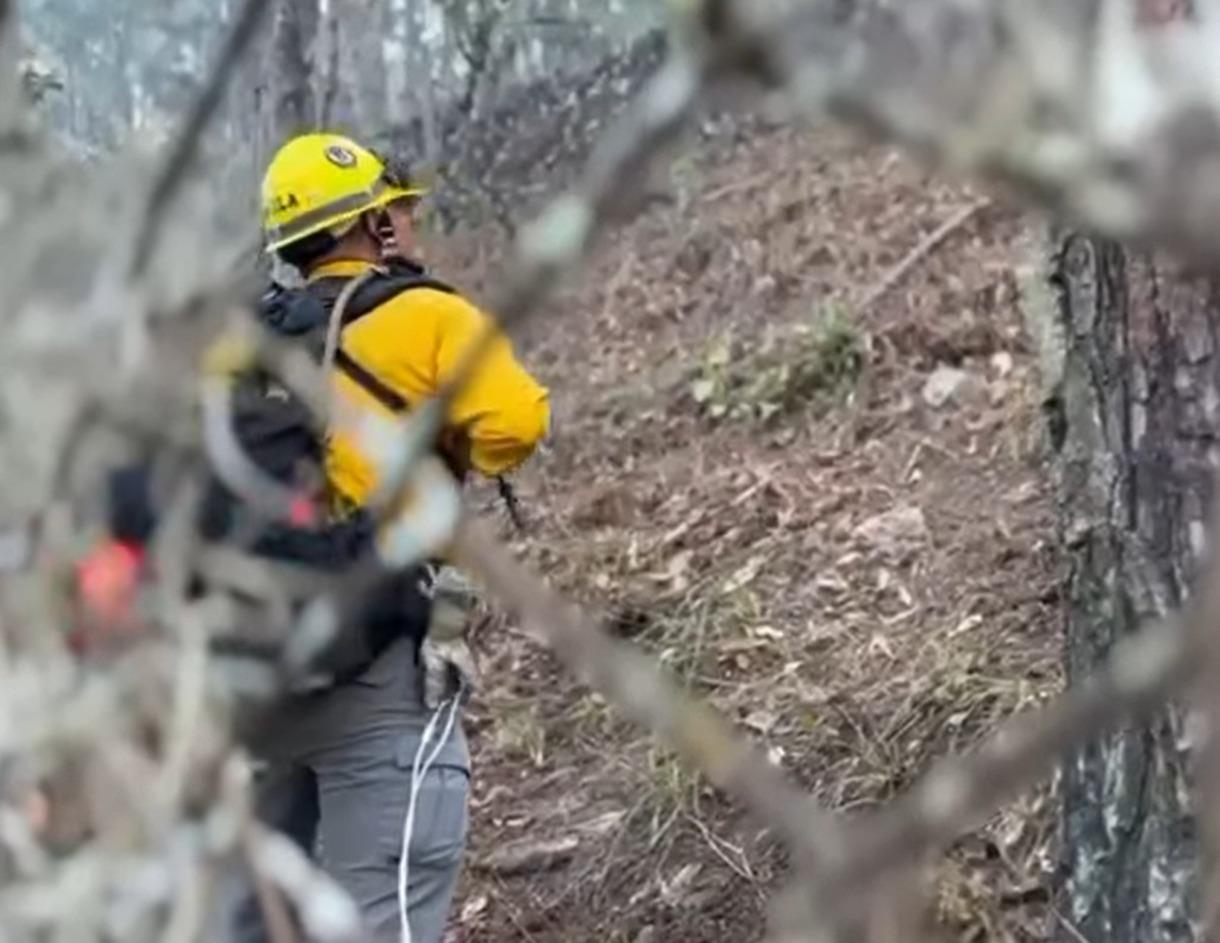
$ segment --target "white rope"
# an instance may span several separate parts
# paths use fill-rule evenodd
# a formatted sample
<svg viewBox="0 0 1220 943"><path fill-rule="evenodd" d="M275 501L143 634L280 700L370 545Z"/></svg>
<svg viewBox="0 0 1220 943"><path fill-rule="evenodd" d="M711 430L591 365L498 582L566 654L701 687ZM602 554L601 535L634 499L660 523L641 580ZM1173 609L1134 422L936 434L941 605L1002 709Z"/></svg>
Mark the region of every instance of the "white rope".
<svg viewBox="0 0 1220 943"><path fill-rule="evenodd" d="M412 764L411 788L406 816L404 821L399 870L398 896L401 932L400 943L413 943L409 920L408 905L409 854L415 819L419 790L425 777L452 733L455 724L463 693L460 687L450 700L440 703L425 728ZM421 764L424 752L436 731L436 727L447 706L449 715L443 731L431 752Z"/></svg>

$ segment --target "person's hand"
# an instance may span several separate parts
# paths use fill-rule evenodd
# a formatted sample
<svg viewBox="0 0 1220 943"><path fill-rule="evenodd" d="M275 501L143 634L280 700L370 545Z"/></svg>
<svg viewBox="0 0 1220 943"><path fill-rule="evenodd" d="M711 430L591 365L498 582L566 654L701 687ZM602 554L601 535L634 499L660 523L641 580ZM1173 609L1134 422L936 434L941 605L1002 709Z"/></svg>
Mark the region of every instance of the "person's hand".
<svg viewBox="0 0 1220 943"><path fill-rule="evenodd" d="M444 565L437 572L431 588L433 597L428 632L420 647L420 659L423 672L423 702L432 711L454 696L468 698L478 683L477 665L466 638L476 600L473 586L455 569Z"/></svg>

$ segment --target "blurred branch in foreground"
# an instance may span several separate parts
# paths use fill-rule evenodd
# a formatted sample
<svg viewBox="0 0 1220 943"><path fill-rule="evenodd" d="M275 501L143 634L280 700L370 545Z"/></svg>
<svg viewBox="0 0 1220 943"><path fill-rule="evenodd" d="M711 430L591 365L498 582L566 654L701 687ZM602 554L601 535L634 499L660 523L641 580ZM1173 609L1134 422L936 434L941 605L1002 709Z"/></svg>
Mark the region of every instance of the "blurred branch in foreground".
<svg viewBox="0 0 1220 943"><path fill-rule="evenodd" d="M0 823L0 867L6 872L0 926L15 941L109 929L121 939L202 938L217 875L243 856L252 860L268 892L293 900L315 939L355 939L352 914L307 862L248 826L242 786L231 783L232 727L244 698L263 702L278 695L280 679L265 663L209 657L206 641L247 629L251 612L220 591L189 600L182 589L205 551L186 528L200 456L170 436L195 427L196 379L153 357L153 315L190 336L223 328L215 284L181 285L182 309L173 315L144 283L168 264L146 245L179 185L227 72L239 60L257 23L252 1L155 187L128 194L147 214L133 214L136 285L118 289L117 256L107 244L90 245L98 271L80 311L87 327L99 326L130 368L119 381L124 392L171 391L162 414L139 437L111 428L126 448L154 449L170 460L170 515L158 539L159 584L146 593L132 644L102 663L77 666L63 639L74 615L61 586L92 521L60 493L39 508L35 566L5 580L0 606L0 796L21 801L35 782L68 783L45 823L7 814ZM1209 72L1216 20L1176 24L1153 36L1140 31L1127 5L1108 1L1093 16L1043 1L959 4L914 0L897 10L865 7L845 19L838 4L806 2L768 4L707 0L683 5L671 57L593 158L579 185L523 232L512 283L496 308L506 328L518 325L593 246L599 230L621 214L647 161L675 138L705 91L720 79L751 78L815 115L822 110L892 138L940 162L1016 186L1023 195L1111 236L1168 244L1195 261L1212 262L1219 207L1220 93ZM906 798L858 823L837 822L806 799L709 709L695 704L633 650L610 640L521 571L478 527L458 531L459 555L522 617L546 630L563 659L637 719L670 738L789 845L797 865L785 938L855 940L870 934L868 912L887 910L886 879L1045 771L1062 750L1161 703L1198 672L1215 684L1210 638L1220 577L1214 562L1183 630L1158 625L1116 655L1109 672L999 736L971 757L945 764ZM426 510L447 507L452 495L420 462L443 413L444 397L401 428L370 424L366 435L381 459L386 506L410 489ZM75 357L83 378L95 377L97 350L85 329L76 346L55 350L60 376ZM406 566L436 540L426 513L402 535L397 563ZM0 126L15 126L18 77L0 75ZM22 233L48 255L58 250L61 220ZM274 652L302 627L267 616L267 650ZM79 416L98 406L95 388L81 382L68 411ZM11 4L0 1L0 43L13 40ZM53 858L41 846L53 842L64 852ZM38 380L45 363L22 368Z"/></svg>

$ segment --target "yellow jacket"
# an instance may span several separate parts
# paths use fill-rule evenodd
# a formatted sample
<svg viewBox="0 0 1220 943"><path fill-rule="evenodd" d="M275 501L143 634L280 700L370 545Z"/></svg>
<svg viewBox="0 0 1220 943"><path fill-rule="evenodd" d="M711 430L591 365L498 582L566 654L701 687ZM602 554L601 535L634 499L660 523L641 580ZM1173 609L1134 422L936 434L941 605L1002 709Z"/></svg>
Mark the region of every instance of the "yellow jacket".
<svg viewBox="0 0 1220 943"><path fill-rule="evenodd" d="M356 320L343 330L340 345L358 363L401 396L413 409L439 390L488 323L487 315L458 295L423 287L406 291ZM471 468L490 477L505 472L527 459L549 428L549 393L517 362L509 340L500 334L482 357L474 374L450 406L446 421L445 437L461 439ZM331 437L327 457L328 484L342 497L355 504L364 504L377 485L375 470L349 433L339 427ZM334 379L338 395L347 403L388 414L387 407L345 374L337 371ZM371 266L363 261L335 261L312 271L311 279L358 276Z"/></svg>

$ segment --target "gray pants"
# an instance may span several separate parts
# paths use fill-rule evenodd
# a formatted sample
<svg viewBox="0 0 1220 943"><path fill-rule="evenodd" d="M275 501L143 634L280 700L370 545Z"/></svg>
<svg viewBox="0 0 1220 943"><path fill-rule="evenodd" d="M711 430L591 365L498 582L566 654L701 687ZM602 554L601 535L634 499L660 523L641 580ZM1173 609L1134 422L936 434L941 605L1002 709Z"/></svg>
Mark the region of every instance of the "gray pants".
<svg viewBox="0 0 1220 943"><path fill-rule="evenodd" d="M320 837L323 866L354 898L375 941L399 941L399 870L413 765L431 714L421 706L418 670L408 642L393 645L362 677L325 693L291 702L269 725L256 748L269 764L259 788L258 809L262 820L293 838L303 849L312 850ZM469 764L465 739L458 722L419 787L408 857L408 914L413 943L438 943L442 939L466 844ZM239 909L237 939L242 943L260 943L268 938L256 905L248 897ZM425 760L438 740L432 739L424 751ZM439 739L445 716L434 734Z"/></svg>

